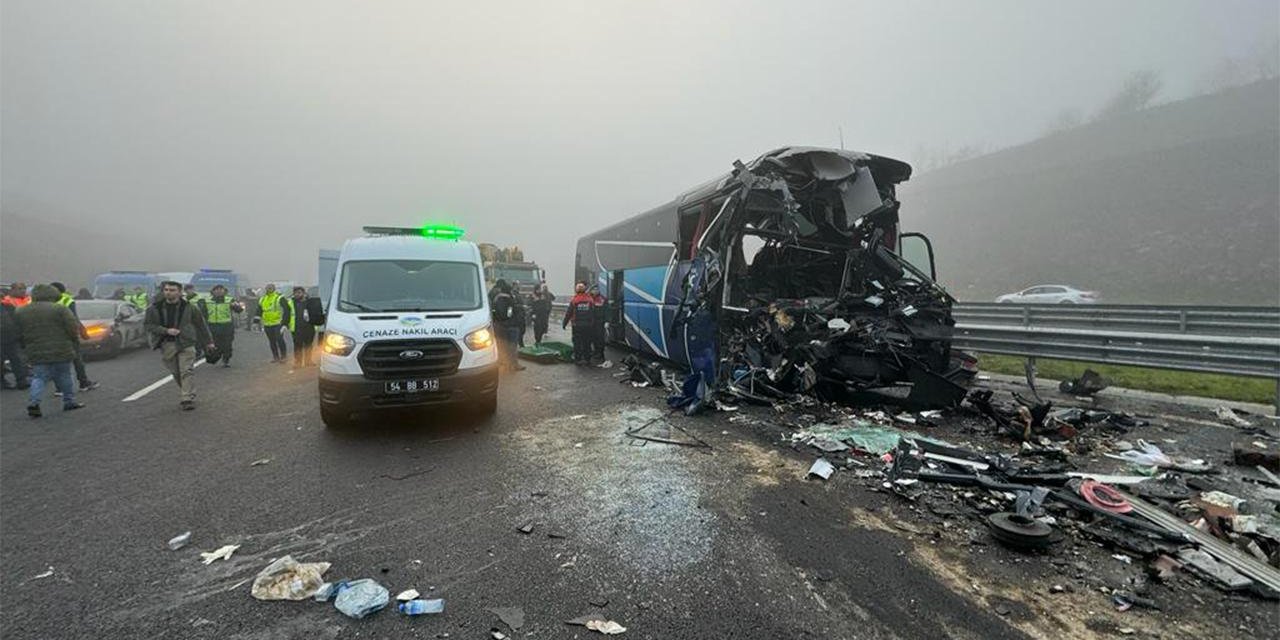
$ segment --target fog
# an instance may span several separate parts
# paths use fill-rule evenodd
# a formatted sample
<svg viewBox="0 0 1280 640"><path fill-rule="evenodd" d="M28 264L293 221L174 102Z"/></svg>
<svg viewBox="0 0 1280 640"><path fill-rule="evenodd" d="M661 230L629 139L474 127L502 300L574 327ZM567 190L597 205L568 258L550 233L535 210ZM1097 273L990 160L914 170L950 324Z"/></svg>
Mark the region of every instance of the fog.
<svg viewBox="0 0 1280 640"><path fill-rule="evenodd" d="M1034 139L1064 110L1094 111L1134 70L1158 70L1164 82L1157 102L1202 93L1206 76L1226 58L1250 59L1276 42L1280 12L1274 0L1099 2L653 2L431 3L417 2L57 2L5 0L0 17L0 182L3 211L131 240L93 243L81 253L105 268L140 265L183 250L199 266L234 267L255 278L315 282L315 249L337 247L367 224L458 223L472 240L519 245L547 270L555 289L567 289L576 237L645 209L766 150L790 144L839 146L874 152L913 161L922 150L975 145L992 150ZM23 227L7 219L6 248L22 241ZM5 262L5 277L20 277L23 265Z"/></svg>

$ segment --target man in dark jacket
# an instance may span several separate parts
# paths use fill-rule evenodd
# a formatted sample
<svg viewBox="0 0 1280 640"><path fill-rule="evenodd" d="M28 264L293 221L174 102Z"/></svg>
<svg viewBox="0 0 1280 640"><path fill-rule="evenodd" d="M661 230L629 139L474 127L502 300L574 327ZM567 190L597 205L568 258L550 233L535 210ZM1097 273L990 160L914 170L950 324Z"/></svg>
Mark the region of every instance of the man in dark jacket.
<svg viewBox="0 0 1280 640"><path fill-rule="evenodd" d="M592 284L588 290L588 294L592 297L593 309L596 317L592 348L592 364L603 364L605 360L606 326L608 315L608 308L607 299L601 293L598 284Z"/></svg>
<svg viewBox="0 0 1280 640"><path fill-rule="evenodd" d="M579 282L575 287L575 294L570 302L562 323L562 328L567 328L571 322L573 326L572 336L574 361L576 365L585 365L591 363L597 317L593 298L587 292L587 285L583 282Z"/></svg>
<svg viewBox="0 0 1280 640"><path fill-rule="evenodd" d="M80 335L81 325L68 308L57 303L60 293L50 285L37 285L34 289L31 302L15 312L21 341L27 358L31 362L33 372L27 409L29 417L38 418L42 416L40 405L45 387L51 379L62 394L63 410L72 410L85 407L75 399L76 390L72 382L72 365Z"/></svg>
<svg viewBox="0 0 1280 640"><path fill-rule="evenodd" d="M195 344L201 344L210 349L215 348L204 317L198 308L183 298L181 284L174 281L162 282L162 297L147 309L144 325L153 348L162 350L162 360L178 385L181 396L180 406L184 410L193 410L195 396L193 370L196 358Z"/></svg>
<svg viewBox="0 0 1280 640"><path fill-rule="evenodd" d="M535 286L532 296L531 308L535 338L535 344L540 344L548 330L549 319L552 309L552 304L555 298L546 287L545 283L540 283Z"/></svg>
<svg viewBox="0 0 1280 640"><path fill-rule="evenodd" d="M518 361L517 346L519 338L519 325L524 315L523 306L519 299L512 294L510 284L501 279L496 282L491 303L492 320L495 326L501 355L500 362L502 367L517 371L525 369Z"/></svg>
<svg viewBox="0 0 1280 640"><path fill-rule="evenodd" d="M315 327L324 324L323 306L318 297L308 297L304 287L295 286L292 295L282 307L284 314L283 325L290 327L294 348L294 368L300 368L311 365L313 348L316 335Z"/></svg>

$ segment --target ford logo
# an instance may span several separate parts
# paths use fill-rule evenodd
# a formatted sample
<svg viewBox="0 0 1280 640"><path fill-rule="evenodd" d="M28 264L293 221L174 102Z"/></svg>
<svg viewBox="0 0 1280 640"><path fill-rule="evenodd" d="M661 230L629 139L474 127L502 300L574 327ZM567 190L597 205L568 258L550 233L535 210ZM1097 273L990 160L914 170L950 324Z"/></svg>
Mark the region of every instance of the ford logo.
<svg viewBox="0 0 1280 640"><path fill-rule="evenodd" d="M405 326L418 326L424 322L423 318L414 316L406 316L399 319L400 323Z"/></svg>
<svg viewBox="0 0 1280 640"><path fill-rule="evenodd" d="M400 359L408 360L421 359L424 355L423 351L417 350L405 350L398 353Z"/></svg>

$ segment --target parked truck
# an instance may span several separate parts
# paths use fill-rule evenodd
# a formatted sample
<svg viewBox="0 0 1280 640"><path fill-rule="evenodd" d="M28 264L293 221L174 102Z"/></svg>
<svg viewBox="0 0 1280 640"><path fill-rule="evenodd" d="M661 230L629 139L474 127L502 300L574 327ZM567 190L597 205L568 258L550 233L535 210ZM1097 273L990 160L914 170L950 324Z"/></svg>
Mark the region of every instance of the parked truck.
<svg viewBox="0 0 1280 640"><path fill-rule="evenodd" d="M499 279L520 285L521 291L527 296L535 285L545 280L545 273L535 262L525 261L522 250L517 246L502 248L490 243L480 243L478 246L483 262L484 275L487 289L491 289Z"/></svg>

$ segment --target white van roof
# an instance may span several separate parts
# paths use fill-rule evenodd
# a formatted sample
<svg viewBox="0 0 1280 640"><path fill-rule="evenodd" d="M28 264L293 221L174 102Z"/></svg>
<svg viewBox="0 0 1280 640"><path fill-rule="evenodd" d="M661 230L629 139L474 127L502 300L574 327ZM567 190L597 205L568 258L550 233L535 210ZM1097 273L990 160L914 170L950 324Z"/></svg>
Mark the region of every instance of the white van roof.
<svg viewBox="0 0 1280 640"><path fill-rule="evenodd" d="M417 236L375 236L350 239L344 245L341 255L343 261L379 259L434 260L458 262L480 263L480 255L477 247L474 243L466 241L428 238Z"/></svg>

